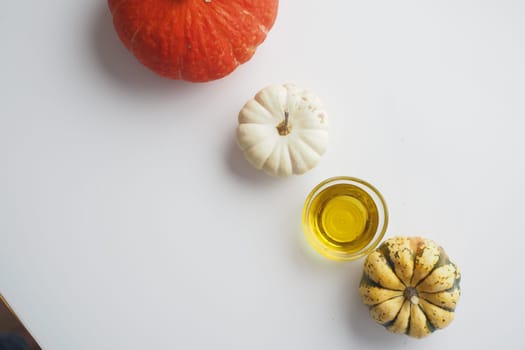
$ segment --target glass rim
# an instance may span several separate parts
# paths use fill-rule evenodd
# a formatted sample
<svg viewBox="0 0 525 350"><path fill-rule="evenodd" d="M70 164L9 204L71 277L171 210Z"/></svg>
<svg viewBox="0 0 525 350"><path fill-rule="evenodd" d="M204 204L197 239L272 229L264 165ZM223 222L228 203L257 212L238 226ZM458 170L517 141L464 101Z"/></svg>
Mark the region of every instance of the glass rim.
<svg viewBox="0 0 525 350"><path fill-rule="evenodd" d="M388 225L388 211L386 203L383 196L376 187L366 181L359 178L348 176L335 176L322 181L313 188L308 195L304 203L302 215L302 222L303 230L308 242L314 249L322 255L332 260L347 261L357 260L373 251L379 244L386 233ZM308 222L308 216L313 199L323 190L338 183L344 183L354 185L366 191L370 196L376 205L379 215L380 223L373 237L365 247L357 252L349 254L340 252L329 248L316 237Z"/></svg>

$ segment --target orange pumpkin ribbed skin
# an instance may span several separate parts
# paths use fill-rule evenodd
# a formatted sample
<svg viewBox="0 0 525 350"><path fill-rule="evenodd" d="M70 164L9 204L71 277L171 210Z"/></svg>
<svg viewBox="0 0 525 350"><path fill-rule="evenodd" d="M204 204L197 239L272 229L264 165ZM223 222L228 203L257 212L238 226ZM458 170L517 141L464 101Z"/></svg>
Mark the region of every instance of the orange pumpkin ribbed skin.
<svg viewBox="0 0 525 350"><path fill-rule="evenodd" d="M253 55L257 47L265 40L268 30L272 27L277 14L278 0L107 0L113 17L114 26L118 35L128 50L132 52L140 62L160 75L172 79L180 79L197 82L203 82L221 78L229 74L239 65L249 60Z"/></svg>

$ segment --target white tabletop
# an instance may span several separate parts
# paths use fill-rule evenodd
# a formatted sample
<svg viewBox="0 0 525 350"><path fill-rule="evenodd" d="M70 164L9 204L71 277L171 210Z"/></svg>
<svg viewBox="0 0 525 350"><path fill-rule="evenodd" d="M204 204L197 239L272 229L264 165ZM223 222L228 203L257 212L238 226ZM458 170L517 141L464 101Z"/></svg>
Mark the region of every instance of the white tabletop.
<svg viewBox="0 0 525 350"><path fill-rule="evenodd" d="M206 85L163 80L141 66L117 39L105 1L60 1L5 1L0 18L0 131L2 168L0 174L0 290L45 350L113 349L407 349L525 349L522 294L525 286L523 267L525 172L525 3L519 0L375 1L281 1L277 23L253 59L226 78ZM421 341L389 333L370 319L356 292L363 262L338 263L321 258L305 244L299 223L304 196L321 180L336 175L350 175L368 180L382 191L389 206L391 220L387 235L423 235L440 243L462 270L462 295L453 324ZM323 100L331 122L330 147L317 168L302 176L278 180L252 169L235 145L234 133L239 109L253 94L269 83L292 82L314 90Z"/></svg>

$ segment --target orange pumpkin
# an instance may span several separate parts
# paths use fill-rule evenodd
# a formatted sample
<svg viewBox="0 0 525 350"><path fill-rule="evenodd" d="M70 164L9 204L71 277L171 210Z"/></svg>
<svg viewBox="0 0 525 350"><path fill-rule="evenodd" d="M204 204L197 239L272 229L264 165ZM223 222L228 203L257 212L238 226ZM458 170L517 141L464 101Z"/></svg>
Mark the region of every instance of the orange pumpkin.
<svg viewBox="0 0 525 350"><path fill-rule="evenodd" d="M127 49L133 53L139 61L160 75L168 78L202 82L218 79L228 75L239 65L249 60L253 55L258 45L264 41L267 33L274 23L277 14L278 0L107 0L113 17L113 22L117 33Z"/></svg>

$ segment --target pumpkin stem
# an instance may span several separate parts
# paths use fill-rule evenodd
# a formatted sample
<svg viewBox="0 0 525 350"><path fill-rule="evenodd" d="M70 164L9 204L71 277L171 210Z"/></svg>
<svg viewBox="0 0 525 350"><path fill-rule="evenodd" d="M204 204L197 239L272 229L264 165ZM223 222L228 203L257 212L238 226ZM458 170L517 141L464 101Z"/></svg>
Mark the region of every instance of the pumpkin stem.
<svg viewBox="0 0 525 350"><path fill-rule="evenodd" d="M290 133L290 129L288 125L289 113L290 112L286 111L284 113L285 120L282 122L276 127L278 131L279 135L284 136L288 135Z"/></svg>
<svg viewBox="0 0 525 350"><path fill-rule="evenodd" d="M404 292L403 295L405 298L405 299L409 300L411 304L417 305L419 302L419 295L415 287L407 287Z"/></svg>

